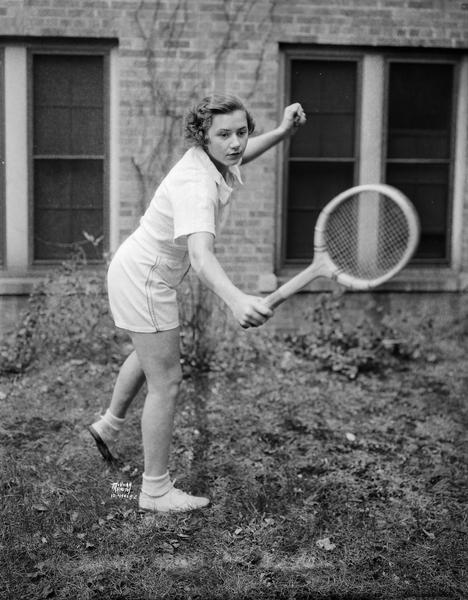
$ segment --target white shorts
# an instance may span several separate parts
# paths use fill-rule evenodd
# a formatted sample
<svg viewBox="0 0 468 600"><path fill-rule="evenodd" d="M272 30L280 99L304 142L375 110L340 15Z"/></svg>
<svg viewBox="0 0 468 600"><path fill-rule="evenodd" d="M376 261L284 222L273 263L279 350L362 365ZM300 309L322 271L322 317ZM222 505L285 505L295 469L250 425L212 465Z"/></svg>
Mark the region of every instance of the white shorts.
<svg viewBox="0 0 468 600"><path fill-rule="evenodd" d="M150 252L137 242L134 238L130 237L120 246L110 264L107 277L108 293L111 312L116 326L130 331L147 333L170 330L179 326L179 318L176 292L175 288L180 284L190 267L188 257L179 260Z"/></svg>

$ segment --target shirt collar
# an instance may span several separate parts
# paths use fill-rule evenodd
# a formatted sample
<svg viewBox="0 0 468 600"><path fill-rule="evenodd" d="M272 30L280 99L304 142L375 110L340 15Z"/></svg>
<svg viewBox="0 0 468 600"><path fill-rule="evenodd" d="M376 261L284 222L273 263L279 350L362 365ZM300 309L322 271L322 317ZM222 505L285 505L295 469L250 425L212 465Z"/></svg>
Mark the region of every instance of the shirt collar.
<svg viewBox="0 0 468 600"><path fill-rule="evenodd" d="M223 177L207 154L200 146L196 146L191 149L200 160L217 184L222 185L226 185L231 188L237 183L243 186L240 170L238 164L228 168L225 178Z"/></svg>

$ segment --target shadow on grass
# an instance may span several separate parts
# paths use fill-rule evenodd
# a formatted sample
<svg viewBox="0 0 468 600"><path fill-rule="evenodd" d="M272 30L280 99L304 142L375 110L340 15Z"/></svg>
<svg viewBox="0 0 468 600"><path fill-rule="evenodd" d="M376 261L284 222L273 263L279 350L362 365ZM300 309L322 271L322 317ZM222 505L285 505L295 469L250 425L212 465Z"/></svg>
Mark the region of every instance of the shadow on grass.
<svg viewBox="0 0 468 600"><path fill-rule="evenodd" d="M353 381L318 370L312 362L291 356L288 370L280 368L276 356L253 369L246 365L235 374L209 373L199 380L186 379L180 402L174 444L172 471L188 474L183 484L213 497L212 508L198 513L168 516L139 514L136 499L142 471L138 404L129 417L122 467L111 470L100 458L85 428L110 392L114 376L112 366L65 362L18 377L1 379L2 407L0 581L3 598L110 599L308 599L365 600L466 598L466 466L463 439L466 424L464 353L454 346L436 363L416 362L408 369L361 376ZM113 484L119 483L123 492L113 496Z"/></svg>

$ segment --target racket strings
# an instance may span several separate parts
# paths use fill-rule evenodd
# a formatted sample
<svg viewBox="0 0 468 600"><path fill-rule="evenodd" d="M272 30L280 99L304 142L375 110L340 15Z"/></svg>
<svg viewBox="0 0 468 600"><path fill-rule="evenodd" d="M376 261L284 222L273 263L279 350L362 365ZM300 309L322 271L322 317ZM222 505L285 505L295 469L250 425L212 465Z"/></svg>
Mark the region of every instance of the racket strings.
<svg viewBox="0 0 468 600"><path fill-rule="evenodd" d="M390 197L374 193L370 196L365 193L360 193L348 198L336 206L327 219L324 235L325 246L330 257L339 270L349 275L360 279L371 280L379 278L398 266L405 256L410 239L410 232L406 216L400 206Z"/></svg>

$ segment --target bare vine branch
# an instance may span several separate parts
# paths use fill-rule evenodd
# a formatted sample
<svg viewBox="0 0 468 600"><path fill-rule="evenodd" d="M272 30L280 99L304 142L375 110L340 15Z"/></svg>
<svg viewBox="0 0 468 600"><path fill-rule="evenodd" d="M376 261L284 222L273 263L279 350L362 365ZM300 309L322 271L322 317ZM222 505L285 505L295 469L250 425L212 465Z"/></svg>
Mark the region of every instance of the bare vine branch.
<svg viewBox="0 0 468 600"><path fill-rule="evenodd" d="M249 40L251 34L246 26L258 0L220 0L225 19L221 40L198 39L194 44L202 47L206 59L199 61L200 49L197 57L192 59L179 54L190 25L189 0L156 0L150 3L144 0L140 0L134 19L139 38L142 43L148 96L136 99L134 113L139 123L139 146L130 159L138 184L138 210L143 213L155 188L174 161L174 157L181 146L182 120L187 104L202 92L210 91L219 86L223 87L224 72L222 68L231 53L242 47L243 43ZM264 63L272 33L275 9L279 0L267 0L261 4L266 8L258 25L263 36L259 44L259 58L253 66L253 84L245 95L246 100L253 98L261 81ZM192 74L196 71L200 73L199 80L194 80Z"/></svg>

